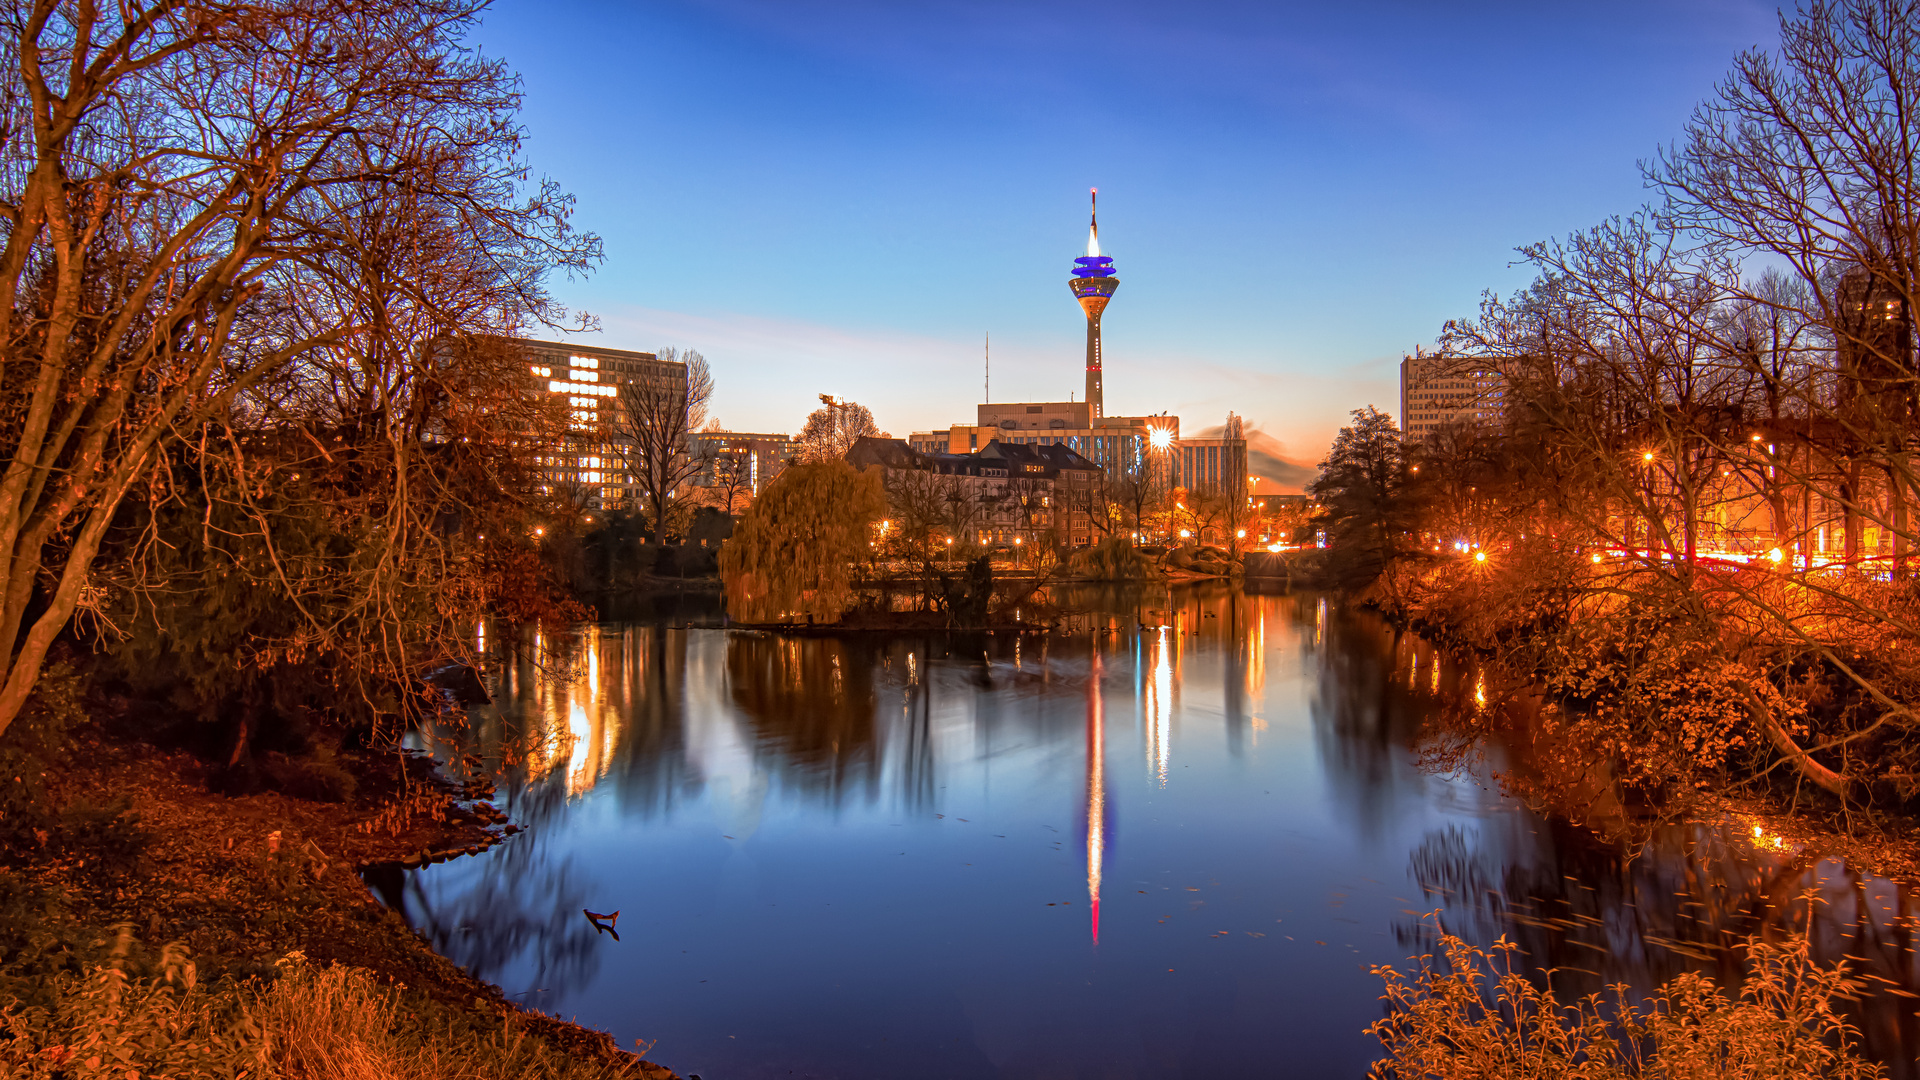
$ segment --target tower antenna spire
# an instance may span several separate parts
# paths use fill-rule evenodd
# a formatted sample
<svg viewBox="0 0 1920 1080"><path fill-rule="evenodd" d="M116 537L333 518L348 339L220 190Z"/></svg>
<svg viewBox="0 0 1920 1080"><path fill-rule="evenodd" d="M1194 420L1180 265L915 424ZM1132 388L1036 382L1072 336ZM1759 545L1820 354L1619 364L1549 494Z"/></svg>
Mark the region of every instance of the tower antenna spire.
<svg viewBox="0 0 1920 1080"><path fill-rule="evenodd" d="M1090 193L1091 209L1089 238L1087 252L1088 257L1099 257L1100 253L1097 228L1097 188L1091 188Z"/></svg>
<svg viewBox="0 0 1920 1080"><path fill-rule="evenodd" d="M986 332L984 350L984 383L985 399L986 403L991 403L990 390L990 332Z"/></svg>

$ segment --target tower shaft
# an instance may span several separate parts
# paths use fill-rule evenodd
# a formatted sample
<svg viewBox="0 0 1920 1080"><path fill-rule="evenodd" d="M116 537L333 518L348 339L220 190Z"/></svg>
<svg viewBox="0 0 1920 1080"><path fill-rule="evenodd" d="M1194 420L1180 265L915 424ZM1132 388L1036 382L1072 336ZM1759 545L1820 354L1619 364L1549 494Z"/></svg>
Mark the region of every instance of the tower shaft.
<svg viewBox="0 0 1920 1080"><path fill-rule="evenodd" d="M1100 315L1094 312L1088 316L1085 401L1089 404L1091 417L1097 419L1103 415L1102 365Z"/></svg>

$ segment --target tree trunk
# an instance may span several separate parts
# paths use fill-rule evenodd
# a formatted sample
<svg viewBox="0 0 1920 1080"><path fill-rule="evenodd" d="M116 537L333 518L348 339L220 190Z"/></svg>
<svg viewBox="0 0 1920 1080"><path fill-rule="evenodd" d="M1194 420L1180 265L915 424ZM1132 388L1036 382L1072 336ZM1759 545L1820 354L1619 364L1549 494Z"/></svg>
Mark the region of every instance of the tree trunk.
<svg viewBox="0 0 1920 1080"><path fill-rule="evenodd" d="M1845 798L1851 786L1850 778L1815 761L1808 752L1799 746L1779 723L1777 719L1749 689L1745 694L1750 717L1764 732L1770 741L1795 767L1800 774L1834 795Z"/></svg>

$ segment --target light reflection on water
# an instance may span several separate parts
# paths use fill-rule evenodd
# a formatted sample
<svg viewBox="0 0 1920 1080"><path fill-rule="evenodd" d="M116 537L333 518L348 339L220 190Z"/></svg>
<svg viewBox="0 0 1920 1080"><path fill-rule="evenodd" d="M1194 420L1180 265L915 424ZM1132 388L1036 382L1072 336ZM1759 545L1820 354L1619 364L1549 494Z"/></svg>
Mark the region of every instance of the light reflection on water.
<svg viewBox="0 0 1920 1080"><path fill-rule="evenodd" d="M501 800L529 832L486 854L388 881L388 893L445 953L529 1004L635 1039L658 1039L653 1059L707 1077L1361 1076L1377 1047L1360 1032L1379 1012L1379 983L1366 969L1431 947L1421 915L1438 907L1447 929L1483 943L1507 933L1567 991L1583 993L1620 980L1645 988L1691 968L1738 980L1738 942L1808 924L1803 890L1819 889L1812 936L1824 956L1854 955L1870 978L1857 1018L1896 1078L1915 1076L1914 941L1920 910L1911 892L1742 827L1668 830L1631 860L1580 830L1535 816L1470 779L1431 775L1416 764L1418 735L1442 704L1483 701L1486 681L1416 640L1313 596L1250 597L1214 586L1141 595L1089 594L1068 635L797 638L646 622L530 636L492 671L501 705L474 716L481 749L507 756ZM585 908L622 911L617 942L585 922Z"/></svg>

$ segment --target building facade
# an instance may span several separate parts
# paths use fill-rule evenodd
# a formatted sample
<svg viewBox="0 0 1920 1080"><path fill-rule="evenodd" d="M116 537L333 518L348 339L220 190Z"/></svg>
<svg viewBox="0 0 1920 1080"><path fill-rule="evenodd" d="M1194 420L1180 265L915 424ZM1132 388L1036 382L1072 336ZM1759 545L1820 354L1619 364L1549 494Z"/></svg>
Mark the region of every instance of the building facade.
<svg viewBox="0 0 1920 1080"><path fill-rule="evenodd" d="M856 468L882 469L895 526L922 534L936 545L948 539L968 546L999 547L1046 543L1069 548L1093 542L1090 510L1102 471L1096 463L1060 444L1010 444L995 440L972 453L924 452L904 440L867 437L857 441L846 457Z"/></svg>
<svg viewBox="0 0 1920 1080"><path fill-rule="evenodd" d="M1182 439L1172 448L1173 478L1172 486L1196 492L1222 493L1237 498L1245 498L1249 461L1245 438L1217 438Z"/></svg>
<svg viewBox="0 0 1920 1080"><path fill-rule="evenodd" d="M734 485L752 497L776 477L799 452L800 444L793 436L782 433L749 433L725 431L696 432L691 437L693 454L701 470L689 481L691 485L706 488Z"/></svg>
<svg viewBox="0 0 1920 1080"><path fill-rule="evenodd" d="M1404 357L1400 368L1400 423L1402 432L1409 438L1425 439L1444 427L1463 424L1495 426L1504 416L1504 382L1499 375L1463 364L1459 358L1423 353L1417 347L1414 355Z"/></svg>
<svg viewBox="0 0 1920 1080"><path fill-rule="evenodd" d="M564 398L567 414L567 434L561 446L540 461L549 492L560 493L585 510L608 510L633 506L635 500L622 433L629 423L618 387L639 379L663 379L685 391L685 364L662 360L654 353L527 339L508 339L508 345L518 351L526 364L529 392Z"/></svg>
<svg viewBox="0 0 1920 1080"><path fill-rule="evenodd" d="M1133 476L1151 476L1164 485L1170 482L1169 464L1163 452L1178 441L1180 418L1169 416L1095 418L1085 402L986 403L977 406L975 424L957 424L944 430L911 433L907 442L916 450L926 453L970 454L996 441L1009 446L1063 446L1097 464L1112 480Z"/></svg>

